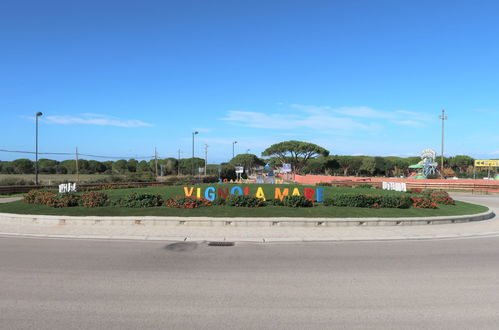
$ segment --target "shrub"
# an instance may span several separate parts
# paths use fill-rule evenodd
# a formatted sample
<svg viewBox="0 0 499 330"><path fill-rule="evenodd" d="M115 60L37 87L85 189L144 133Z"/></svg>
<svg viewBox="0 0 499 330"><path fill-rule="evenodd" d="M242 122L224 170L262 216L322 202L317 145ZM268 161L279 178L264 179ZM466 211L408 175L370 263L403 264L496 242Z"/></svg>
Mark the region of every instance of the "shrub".
<svg viewBox="0 0 499 330"><path fill-rule="evenodd" d="M208 200L203 198L189 197L176 197L170 199L166 201L164 205L167 207L174 208L182 208L186 209L191 208L197 208L211 206L213 205L211 201Z"/></svg>
<svg viewBox="0 0 499 330"><path fill-rule="evenodd" d="M332 183L326 182L320 182L315 185L317 186L323 186L328 187L332 186Z"/></svg>
<svg viewBox="0 0 499 330"><path fill-rule="evenodd" d="M56 192L48 190L31 190L25 195L24 200L26 202L32 204L38 204L52 206L55 202L56 196L57 196Z"/></svg>
<svg viewBox="0 0 499 330"><path fill-rule="evenodd" d="M430 198L420 197L411 197L413 207L418 208L424 208L435 209L438 207L437 206L436 202L431 200Z"/></svg>
<svg viewBox="0 0 499 330"><path fill-rule="evenodd" d="M31 204L36 204L45 205L56 208L63 207L70 207L77 206L79 199L79 195L74 193L70 193L58 194L56 192L48 190L31 190L24 196L24 201Z"/></svg>
<svg viewBox="0 0 499 330"><path fill-rule="evenodd" d="M371 195L356 193L352 193L350 194L339 194L324 200L324 205L327 206L352 207L377 208L409 208L412 202L410 197L406 195L397 196L387 195Z"/></svg>
<svg viewBox="0 0 499 330"><path fill-rule="evenodd" d="M218 176L206 176L202 177L202 182L205 183L215 183L219 181L218 178Z"/></svg>
<svg viewBox="0 0 499 330"><path fill-rule="evenodd" d="M74 193L62 193L64 194L59 194L55 195L53 202L50 206L57 208L66 207L71 207L78 206L80 196Z"/></svg>
<svg viewBox="0 0 499 330"><path fill-rule="evenodd" d="M298 207L312 207L314 206L313 202L307 199L303 196L286 196L283 200L283 205L285 206L297 208Z"/></svg>
<svg viewBox="0 0 499 330"><path fill-rule="evenodd" d="M212 201L212 205L225 205L225 199L223 198L218 197L216 198Z"/></svg>
<svg viewBox="0 0 499 330"><path fill-rule="evenodd" d="M274 206L284 206L283 200L282 202L280 199L272 199L274 200L270 200L266 203L269 205Z"/></svg>
<svg viewBox="0 0 499 330"><path fill-rule="evenodd" d="M266 204L263 200L253 196L243 195L234 195L232 196L226 200L226 205L230 206L239 207L261 207L266 206Z"/></svg>
<svg viewBox="0 0 499 330"><path fill-rule="evenodd" d="M373 185L365 183L358 185L357 188L366 189L374 189L375 187Z"/></svg>
<svg viewBox="0 0 499 330"><path fill-rule="evenodd" d="M140 194L133 192L121 199L116 203L121 206L131 208L137 208L152 207L161 206L164 202L160 194Z"/></svg>
<svg viewBox="0 0 499 330"><path fill-rule="evenodd" d="M426 197L439 204L446 205L455 205L455 200L449 196L449 194L445 191L440 191L426 190L421 194Z"/></svg>
<svg viewBox="0 0 499 330"><path fill-rule="evenodd" d="M84 194L83 194L80 199L80 205L82 206L91 208L96 207L100 207L104 206L108 203L109 199L107 194L102 192L88 192Z"/></svg>

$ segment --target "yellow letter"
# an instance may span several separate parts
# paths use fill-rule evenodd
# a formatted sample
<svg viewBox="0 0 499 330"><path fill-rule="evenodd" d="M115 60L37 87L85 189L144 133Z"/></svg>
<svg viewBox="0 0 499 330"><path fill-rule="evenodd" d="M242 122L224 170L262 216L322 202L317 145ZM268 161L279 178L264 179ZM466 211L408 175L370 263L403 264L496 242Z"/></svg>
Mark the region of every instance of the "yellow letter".
<svg viewBox="0 0 499 330"><path fill-rule="evenodd" d="M292 194L292 196L300 196L300 192L299 192L298 188L294 188Z"/></svg>
<svg viewBox="0 0 499 330"><path fill-rule="evenodd" d="M278 199L282 201L284 197L288 196L289 192L289 190L288 188L284 188L282 192L280 188L275 188L275 199Z"/></svg>
<svg viewBox="0 0 499 330"><path fill-rule="evenodd" d="M197 188L197 198L201 198L201 188Z"/></svg>
<svg viewBox="0 0 499 330"><path fill-rule="evenodd" d="M189 191L187 187L184 187L184 191L185 197L191 197L193 193L194 189L194 187L191 187Z"/></svg>
<svg viewBox="0 0 499 330"><path fill-rule="evenodd" d="M265 195L263 190L262 187L258 187L257 190L256 194L255 195L256 197L263 200L264 201L266 201Z"/></svg>

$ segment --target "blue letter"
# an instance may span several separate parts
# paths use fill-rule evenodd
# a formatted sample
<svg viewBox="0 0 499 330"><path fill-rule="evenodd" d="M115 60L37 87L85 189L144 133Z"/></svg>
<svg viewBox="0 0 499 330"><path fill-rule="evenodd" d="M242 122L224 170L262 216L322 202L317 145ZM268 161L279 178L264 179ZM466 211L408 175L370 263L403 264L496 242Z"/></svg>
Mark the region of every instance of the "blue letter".
<svg viewBox="0 0 499 330"><path fill-rule="evenodd" d="M216 196L215 193L215 188L213 187L206 187L204 195L205 195L205 199L212 201L214 200Z"/></svg>
<svg viewBox="0 0 499 330"><path fill-rule="evenodd" d="M317 202L321 202L323 201L324 193L323 195L324 189L325 188L317 188L316 191L316 198Z"/></svg>
<svg viewBox="0 0 499 330"><path fill-rule="evenodd" d="M235 195L235 191L238 191L239 193L239 195L243 195L243 191L241 187L238 186L234 186L231 190L231 192L230 190L231 195Z"/></svg>

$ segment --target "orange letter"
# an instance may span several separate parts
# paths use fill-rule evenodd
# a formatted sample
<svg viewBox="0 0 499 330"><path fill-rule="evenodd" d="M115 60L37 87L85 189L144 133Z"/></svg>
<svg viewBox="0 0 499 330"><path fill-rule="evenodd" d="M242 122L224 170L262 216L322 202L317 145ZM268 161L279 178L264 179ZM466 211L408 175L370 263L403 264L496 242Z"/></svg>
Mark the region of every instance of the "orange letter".
<svg viewBox="0 0 499 330"><path fill-rule="evenodd" d="M193 193L194 189L194 187L191 187L189 191L188 192L188 188L186 187L184 187L185 198L186 197L191 197Z"/></svg>
<svg viewBox="0 0 499 330"><path fill-rule="evenodd" d="M289 190L288 188L284 188L282 192L280 188L275 188L275 199L278 199L282 201L284 197L288 196L289 194Z"/></svg>

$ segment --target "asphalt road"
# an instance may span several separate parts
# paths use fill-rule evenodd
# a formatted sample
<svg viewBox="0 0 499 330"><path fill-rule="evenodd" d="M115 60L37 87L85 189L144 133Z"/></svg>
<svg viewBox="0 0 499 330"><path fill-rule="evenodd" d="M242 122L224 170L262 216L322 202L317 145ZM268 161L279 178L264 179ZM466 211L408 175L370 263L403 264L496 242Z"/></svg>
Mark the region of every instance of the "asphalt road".
<svg viewBox="0 0 499 330"><path fill-rule="evenodd" d="M499 322L499 238L423 241L313 243L301 244L237 244L233 247L212 247L205 244L114 241L0 238L0 328L5 329L326 329L380 328L384 329L427 328L467 329L485 328L497 329Z"/></svg>

